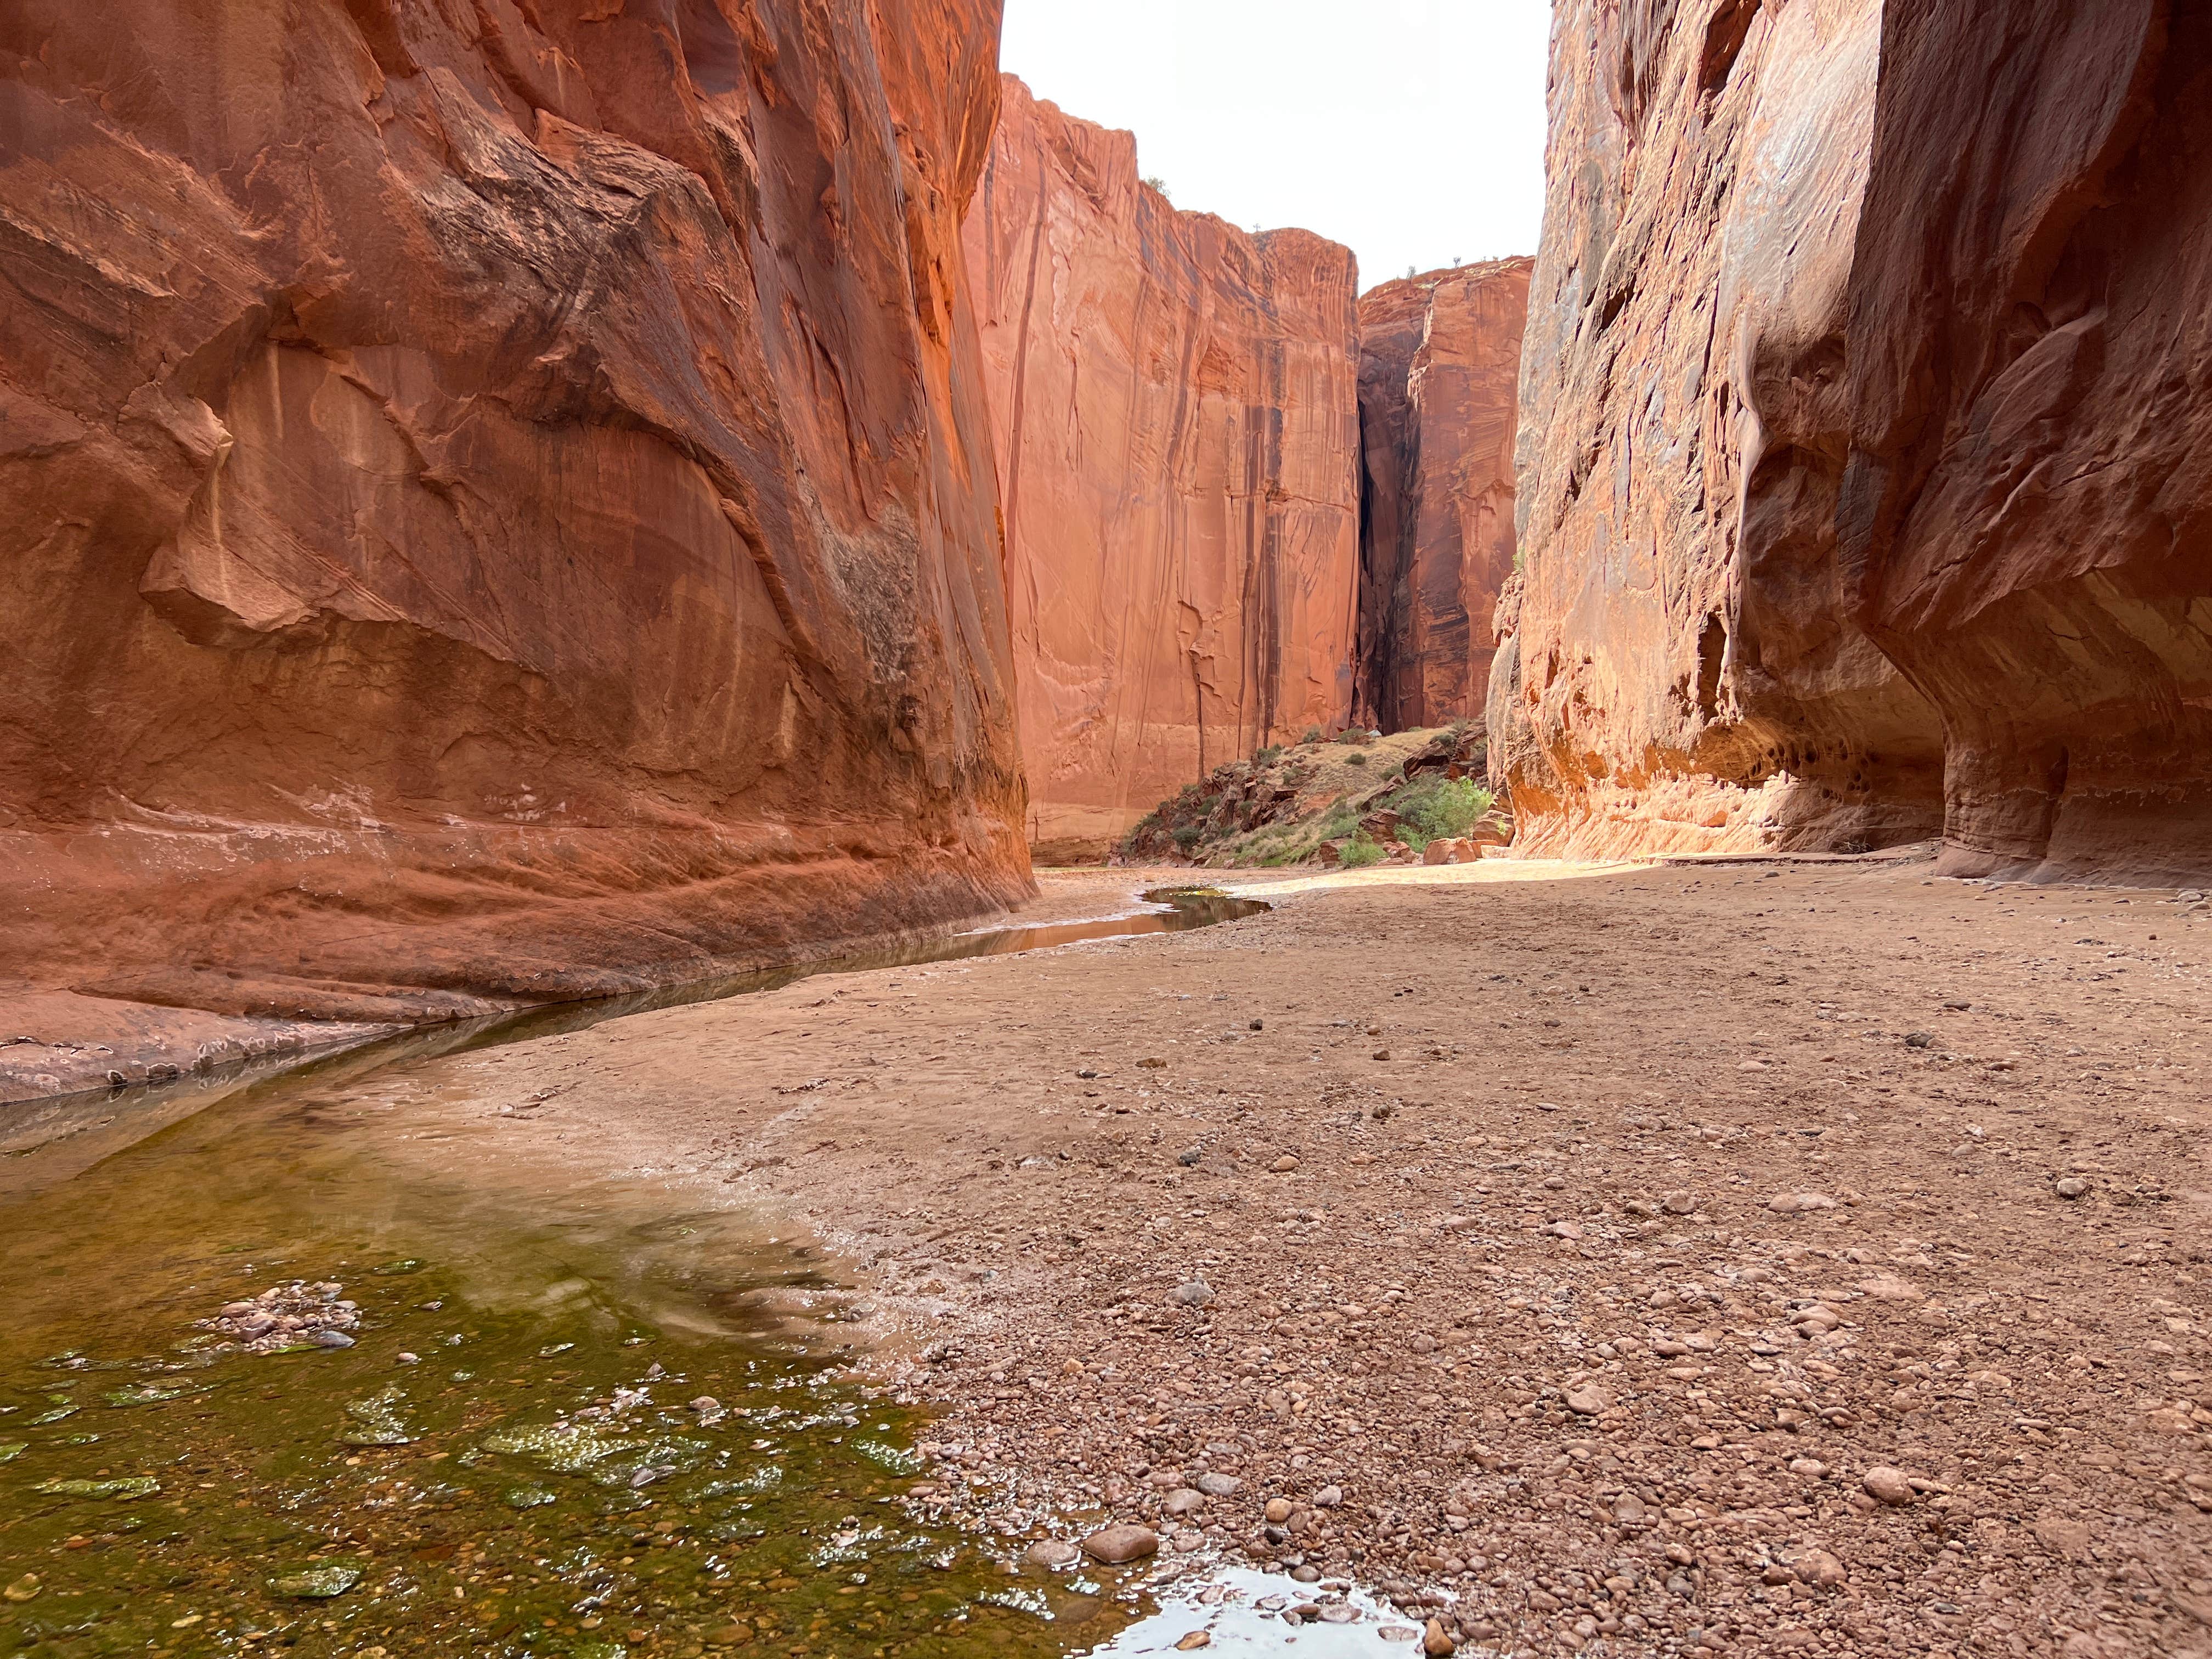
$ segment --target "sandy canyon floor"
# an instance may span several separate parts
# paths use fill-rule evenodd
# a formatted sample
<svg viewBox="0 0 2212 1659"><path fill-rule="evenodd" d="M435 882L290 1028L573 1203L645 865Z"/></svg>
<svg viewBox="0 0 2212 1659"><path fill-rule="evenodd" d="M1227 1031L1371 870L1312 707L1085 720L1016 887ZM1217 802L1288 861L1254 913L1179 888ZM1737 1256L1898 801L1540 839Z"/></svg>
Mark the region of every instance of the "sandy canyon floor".
<svg viewBox="0 0 2212 1659"><path fill-rule="evenodd" d="M828 978L438 1062L410 1084L519 1163L654 1177L813 1231L843 1261L886 1382L945 1409L915 1501L1039 1539L1126 1521L1157 1528L1168 1555L1261 1560L1379 1586L1464 1646L1504 1651L2212 1654L2212 1236L2207 1223L2205 993L2212 916L2194 894L1960 884L1905 860L1569 869L1509 862L1244 884L1278 909L1200 932ZM1036 915L1097 914L1147 883L1143 872L1047 876Z"/></svg>

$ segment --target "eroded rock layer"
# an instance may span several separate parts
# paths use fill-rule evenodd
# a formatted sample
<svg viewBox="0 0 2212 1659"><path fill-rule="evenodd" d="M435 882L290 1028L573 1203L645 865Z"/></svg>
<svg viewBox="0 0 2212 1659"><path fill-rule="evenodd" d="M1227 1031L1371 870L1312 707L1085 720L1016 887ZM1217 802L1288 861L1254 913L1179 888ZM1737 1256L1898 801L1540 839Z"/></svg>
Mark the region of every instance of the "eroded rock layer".
<svg viewBox="0 0 2212 1659"><path fill-rule="evenodd" d="M1069 117L1007 76L999 130L966 231L997 429L1031 841L1041 859L1097 855L1162 798L1218 764L1314 726L1339 730L1352 712L1358 551L1356 268L1349 250L1295 228L1252 235L1210 215L1180 211L1139 179L1133 137Z"/></svg>
<svg viewBox="0 0 2212 1659"><path fill-rule="evenodd" d="M1874 844L1942 831L1948 870L2149 877L2194 875L2212 863L2212 15L2160 0L2075 9L2020 0L1965 13L1924 0L1561 0L1553 40L1548 211L1524 363L1521 496L1526 575L1504 606L1492 695L1492 757L1535 849L1571 852Z"/></svg>
<svg viewBox="0 0 2212 1659"><path fill-rule="evenodd" d="M1391 732L1481 715L1494 647L1493 611L1514 564L1514 451L1518 374L1531 261L1513 258L1382 283L1361 297L1359 387L1363 485L1358 705L1361 717Z"/></svg>
<svg viewBox="0 0 2212 1659"><path fill-rule="evenodd" d="M605 991L987 909L1026 886L990 440L957 235L997 106L997 0L671 0L612 6L360 0L177 0L100 7L23 0L0 13L0 587L15 623L0 708L0 970L66 1024L67 988L226 1014L400 1020Z"/></svg>

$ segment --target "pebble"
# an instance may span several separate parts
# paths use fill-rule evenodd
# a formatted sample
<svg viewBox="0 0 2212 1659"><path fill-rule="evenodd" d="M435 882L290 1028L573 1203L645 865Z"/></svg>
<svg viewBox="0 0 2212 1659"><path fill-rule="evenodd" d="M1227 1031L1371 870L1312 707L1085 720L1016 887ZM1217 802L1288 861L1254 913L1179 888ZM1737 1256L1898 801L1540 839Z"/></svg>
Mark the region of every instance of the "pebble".
<svg viewBox="0 0 2212 1659"><path fill-rule="evenodd" d="M1423 1642L1424 1652L1436 1659L1455 1652L1456 1642L1445 1632L1438 1620L1431 1617L1426 1624Z"/></svg>
<svg viewBox="0 0 2212 1659"><path fill-rule="evenodd" d="M1832 1197L1819 1193L1798 1192L1777 1194L1767 1200L1766 1209L1782 1214L1802 1213L1836 1208L1836 1200Z"/></svg>
<svg viewBox="0 0 2212 1659"><path fill-rule="evenodd" d="M2072 1199L2080 1197L2090 1191L2090 1183L2086 1180L2077 1176L2069 1176L2056 1182L2055 1191L2061 1198Z"/></svg>
<svg viewBox="0 0 2212 1659"><path fill-rule="evenodd" d="M396 1363L410 1365L420 1363L420 1357L413 1352L403 1351L395 1356Z"/></svg>
<svg viewBox="0 0 2212 1659"><path fill-rule="evenodd" d="M1867 1470L1863 1478L1863 1486L1868 1493L1883 1504L1899 1505L1909 1504L1913 1497L1913 1491L1905 1473L1890 1466L1876 1466Z"/></svg>
<svg viewBox="0 0 2212 1659"><path fill-rule="evenodd" d="M1415 1641L1422 1632L1411 1627L1401 1626L1383 1626L1378 1631L1377 1635L1386 1642L1401 1643Z"/></svg>
<svg viewBox="0 0 2212 1659"><path fill-rule="evenodd" d="M1200 1476L1195 1483L1199 1490L1208 1496L1225 1498L1234 1495L1243 1486L1242 1479L1222 1473L1208 1472Z"/></svg>
<svg viewBox="0 0 2212 1659"><path fill-rule="evenodd" d="M1188 1632L1176 1644L1176 1650L1192 1650L1210 1646L1211 1638L1207 1631L1200 1629Z"/></svg>
<svg viewBox="0 0 2212 1659"><path fill-rule="evenodd" d="M1300 1167L1300 1159L1294 1155L1286 1153L1279 1157L1270 1167L1272 1173L1287 1173L1294 1171Z"/></svg>
<svg viewBox="0 0 2212 1659"><path fill-rule="evenodd" d="M1661 1200L1661 1206L1667 1213L1685 1216L1693 1213L1697 1207L1696 1201L1692 1195L1686 1192L1678 1191L1667 1194Z"/></svg>
<svg viewBox="0 0 2212 1659"><path fill-rule="evenodd" d="M696 1413L704 1414L718 1412L721 1409L720 1401L712 1395L702 1395L689 1402L689 1408Z"/></svg>
<svg viewBox="0 0 2212 1659"><path fill-rule="evenodd" d="M1805 1583L1830 1588L1842 1583L1845 1576L1842 1564L1835 1556L1823 1550L1814 1549L1805 1552L1798 1559L1796 1569L1799 1579Z"/></svg>
<svg viewBox="0 0 2212 1659"><path fill-rule="evenodd" d="M325 1328L315 1331L309 1339L314 1346L329 1349L342 1349L355 1346L355 1339L341 1331Z"/></svg>
<svg viewBox="0 0 2212 1659"><path fill-rule="evenodd" d="M1053 1569L1064 1568L1074 1565L1079 1559L1081 1552L1075 1544L1061 1540L1043 1540L1032 1544L1025 1553L1025 1559L1033 1564Z"/></svg>
<svg viewBox="0 0 2212 1659"><path fill-rule="evenodd" d="M1287 1520L1293 1512L1295 1507L1287 1498L1279 1497L1269 1499L1264 1511L1265 1519L1269 1522L1279 1524Z"/></svg>
<svg viewBox="0 0 2212 1659"><path fill-rule="evenodd" d="M1615 1400L1610 1391L1595 1383L1586 1383L1568 1390L1565 1395L1565 1405L1577 1414L1595 1416L1603 1413L1613 1405Z"/></svg>
<svg viewBox="0 0 2212 1659"><path fill-rule="evenodd" d="M1164 1514L1177 1516L1191 1514L1204 1506L1205 1493L1190 1487L1181 1487L1168 1492L1163 1499L1161 1507Z"/></svg>
<svg viewBox="0 0 2212 1659"><path fill-rule="evenodd" d="M1171 1293L1173 1300L1181 1304L1189 1306L1201 1306L1213 1300L1214 1293L1211 1287L1202 1280L1193 1280L1177 1285Z"/></svg>
<svg viewBox="0 0 2212 1659"><path fill-rule="evenodd" d="M1323 1509L1334 1509L1340 1506L1345 1499L1341 1486L1334 1484L1322 1487L1312 1499L1315 1507Z"/></svg>
<svg viewBox="0 0 2212 1659"><path fill-rule="evenodd" d="M1107 1527L1082 1540L1082 1550L1094 1559L1106 1565L1121 1565L1157 1554L1160 1539L1149 1527L1125 1523Z"/></svg>

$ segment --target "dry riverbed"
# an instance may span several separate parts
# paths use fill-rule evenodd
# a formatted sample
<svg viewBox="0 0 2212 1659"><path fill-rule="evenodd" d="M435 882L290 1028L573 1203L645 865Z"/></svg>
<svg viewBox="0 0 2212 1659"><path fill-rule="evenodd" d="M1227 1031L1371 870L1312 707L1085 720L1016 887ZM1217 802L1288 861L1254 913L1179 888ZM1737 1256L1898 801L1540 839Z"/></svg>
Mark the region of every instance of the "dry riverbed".
<svg viewBox="0 0 2212 1659"><path fill-rule="evenodd" d="M2193 894L1960 884L1912 860L1567 870L1498 863L1244 885L1279 909L1197 933L826 978L438 1062L404 1085L500 1158L653 1176L811 1231L843 1260L888 1384L945 1408L914 1500L1020 1536L1074 1538L1111 1521L1152 1528L1164 1553L1287 1567L1285 1589L1342 1575L1395 1596L1438 1650L2123 1655L2212 1653L2212 1465L2204 1002L2212 921ZM1045 912L1109 908L1148 878L1121 872L1046 878Z"/></svg>

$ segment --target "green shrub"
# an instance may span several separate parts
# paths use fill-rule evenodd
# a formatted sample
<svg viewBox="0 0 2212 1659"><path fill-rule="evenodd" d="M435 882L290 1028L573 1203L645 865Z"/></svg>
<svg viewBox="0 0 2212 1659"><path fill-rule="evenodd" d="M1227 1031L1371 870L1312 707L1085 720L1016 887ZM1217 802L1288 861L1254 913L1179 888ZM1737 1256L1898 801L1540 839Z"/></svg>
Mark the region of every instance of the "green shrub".
<svg viewBox="0 0 2212 1659"><path fill-rule="evenodd" d="M1263 767L1273 763L1284 753L1282 744L1271 744L1260 749L1253 757L1254 766Z"/></svg>
<svg viewBox="0 0 2212 1659"><path fill-rule="evenodd" d="M1187 849L1199 841L1202 832L1199 827L1186 825L1176 829L1171 832L1171 839L1177 847Z"/></svg>
<svg viewBox="0 0 2212 1659"><path fill-rule="evenodd" d="M1356 751L1346 757L1346 763L1354 766L1364 766L1368 763L1369 757L1364 752Z"/></svg>
<svg viewBox="0 0 2212 1659"><path fill-rule="evenodd" d="M1418 853L1430 840L1463 836L1492 806L1493 797L1468 777L1451 781L1439 774L1428 774L1395 792L1385 804L1401 816L1401 836Z"/></svg>
<svg viewBox="0 0 2212 1659"><path fill-rule="evenodd" d="M1322 739L1322 731L1319 726L1312 726L1307 729L1301 739L1302 744L1310 745L1320 743Z"/></svg>
<svg viewBox="0 0 2212 1659"><path fill-rule="evenodd" d="M1340 851L1340 863L1344 868L1358 868L1379 863L1384 856L1384 849L1363 830L1352 837Z"/></svg>

